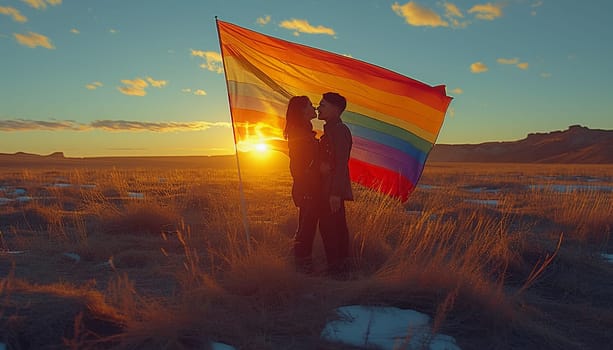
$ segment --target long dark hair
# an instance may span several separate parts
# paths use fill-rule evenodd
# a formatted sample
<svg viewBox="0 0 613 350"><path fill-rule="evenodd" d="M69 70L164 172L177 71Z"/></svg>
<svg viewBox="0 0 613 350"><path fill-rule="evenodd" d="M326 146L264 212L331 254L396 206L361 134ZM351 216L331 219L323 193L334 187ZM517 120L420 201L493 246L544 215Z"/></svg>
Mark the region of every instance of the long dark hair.
<svg viewBox="0 0 613 350"><path fill-rule="evenodd" d="M302 129L310 131L312 130L312 126L310 122L306 121L303 114L307 105L311 104L310 99L306 96L293 96L289 101L287 110L286 115L286 123L284 131L284 135L285 139L288 139L288 135L294 131Z"/></svg>

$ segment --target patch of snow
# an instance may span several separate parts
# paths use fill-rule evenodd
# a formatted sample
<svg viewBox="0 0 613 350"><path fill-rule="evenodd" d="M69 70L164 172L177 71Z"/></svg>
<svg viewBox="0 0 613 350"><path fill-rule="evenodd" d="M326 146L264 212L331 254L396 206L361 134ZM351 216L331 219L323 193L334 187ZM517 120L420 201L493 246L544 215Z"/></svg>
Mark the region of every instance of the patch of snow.
<svg viewBox="0 0 613 350"><path fill-rule="evenodd" d="M79 187L87 189L92 189L96 188L97 185L95 184L84 184Z"/></svg>
<svg viewBox="0 0 613 350"><path fill-rule="evenodd" d="M399 348L441 350L460 350L454 338L446 335L433 334L429 325L430 319L428 315L412 310L405 310L394 307L371 307L355 305L336 308L336 312L342 319L332 321L327 324L321 334L322 338L330 341L343 343L355 346L368 348L376 347L385 350L390 350Z"/></svg>
<svg viewBox="0 0 613 350"><path fill-rule="evenodd" d="M465 189L469 192L476 193L496 193L500 192L500 189L496 188L480 187L475 187L471 188L469 188Z"/></svg>
<svg viewBox="0 0 613 350"><path fill-rule="evenodd" d="M417 187L418 188L426 190L437 189L435 188L440 188L440 186L431 185L425 184L418 184Z"/></svg>
<svg viewBox="0 0 613 350"><path fill-rule="evenodd" d="M0 205L4 205L8 204L8 203L13 201L13 199L2 197L0 197Z"/></svg>
<svg viewBox="0 0 613 350"><path fill-rule="evenodd" d="M0 254L4 255L9 254L9 255L12 254L22 254L26 252L24 251L16 251L4 250L0 250Z"/></svg>
<svg viewBox="0 0 613 350"><path fill-rule="evenodd" d="M72 187L72 184L68 183L55 183L50 185L52 186L50 187L63 188L67 188Z"/></svg>
<svg viewBox="0 0 613 350"><path fill-rule="evenodd" d="M133 192L128 192L128 196L129 198L138 199L144 199L144 197L145 197L143 193Z"/></svg>
<svg viewBox="0 0 613 350"><path fill-rule="evenodd" d="M569 193L577 191L592 191L609 192L613 191L613 186L599 185L587 185L565 184L558 184L544 185L538 184L536 185L529 185L529 188L533 190L548 190L560 193Z"/></svg>
<svg viewBox="0 0 613 350"><path fill-rule="evenodd" d="M76 263L80 262L81 257L78 254L70 252L65 252L67 253L63 253L63 257L64 256L72 260Z"/></svg>
<svg viewBox="0 0 613 350"><path fill-rule="evenodd" d="M499 202L499 200L488 200L472 199L468 199L464 201L466 202L473 203L477 204L493 206L498 206Z"/></svg>
<svg viewBox="0 0 613 350"><path fill-rule="evenodd" d="M14 199L20 203L26 203L31 201L32 199L32 197L26 196L20 196Z"/></svg>
<svg viewBox="0 0 613 350"><path fill-rule="evenodd" d="M602 257L610 263L613 263L613 254L608 254L604 253L600 255L602 256Z"/></svg>
<svg viewBox="0 0 613 350"><path fill-rule="evenodd" d="M18 188L14 190L13 195L16 196L25 196L27 192L25 189L21 188Z"/></svg>
<svg viewBox="0 0 613 350"><path fill-rule="evenodd" d="M217 342L213 342L212 344L211 342L211 349L214 350L235 350L235 348L229 345L222 343Z"/></svg>

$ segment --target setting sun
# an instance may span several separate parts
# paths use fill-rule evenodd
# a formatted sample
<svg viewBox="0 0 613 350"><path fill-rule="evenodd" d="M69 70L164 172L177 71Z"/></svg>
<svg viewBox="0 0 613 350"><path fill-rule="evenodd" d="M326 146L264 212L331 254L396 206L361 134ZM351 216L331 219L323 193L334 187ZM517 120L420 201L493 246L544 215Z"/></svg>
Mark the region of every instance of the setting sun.
<svg viewBox="0 0 613 350"><path fill-rule="evenodd" d="M255 145L255 150L260 153L264 153L268 151L269 150L269 146L267 144L263 143L260 143Z"/></svg>

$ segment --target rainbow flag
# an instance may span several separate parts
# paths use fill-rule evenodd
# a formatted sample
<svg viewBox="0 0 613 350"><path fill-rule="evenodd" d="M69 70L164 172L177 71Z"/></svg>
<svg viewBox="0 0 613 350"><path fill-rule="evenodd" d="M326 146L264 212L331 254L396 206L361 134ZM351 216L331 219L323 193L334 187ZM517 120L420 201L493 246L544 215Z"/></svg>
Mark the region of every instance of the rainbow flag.
<svg viewBox="0 0 613 350"><path fill-rule="evenodd" d="M428 155L434 144L442 126L445 114L451 99L446 94L444 85L433 87L389 70L345 56L275 38L218 20L217 25L237 146L239 149L262 143L283 149L284 145L283 131L285 124L284 117L289 99L297 95L306 95L317 105L323 93L330 91L338 92L347 99L347 108L341 117L353 134L353 145L350 162L350 174L352 181L383 192L406 201L418 182ZM321 132L322 125L315 125Z"/></svg>

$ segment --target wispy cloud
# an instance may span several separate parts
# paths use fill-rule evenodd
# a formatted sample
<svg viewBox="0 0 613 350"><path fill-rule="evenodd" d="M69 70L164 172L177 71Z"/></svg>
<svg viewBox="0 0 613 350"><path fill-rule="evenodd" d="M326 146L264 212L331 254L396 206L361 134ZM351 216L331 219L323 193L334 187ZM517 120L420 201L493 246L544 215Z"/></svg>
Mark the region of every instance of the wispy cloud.
<svg viewBox="0 0 613 350"><path fill-rule="evenodd" d="M456 94L456 95L463 94L464 90L463 92L463 89L459 88L453 88L455 89L451 90L451 93Z"/></svg>
<svg viewBox="0 0 613 350"><path fill-rule="evenodd" d="M267 16L259 17L257 18L256 23L263 26L269 23L271 19L271 16L269 15L265 15Z"/></svg>
<svg viewBox="0 0 613 350"><path fill-rule="evenodd" d="M98 88L98 87L102 87L104 85L100 82L96 81L91 83L90 83L85 86L86 88L90 90L94 90Z"/></svg>
<svg viewBox="0 0 613 350"><path fill-rule="evenodd" d="M149 122L137 121L115 120L96 120L89 125L93 128L111 131L142 131L163 132L186 131L206 130L212 127L230 127L231 124L226 122L206 122L202 121L186 122Z"/></svg>
<svg viewBox="0 0 613 350"><path fill-rule="evenodd" d="M529 63L525 62L521 62L516 65L516 66L521 69L523 70L527 70L529 67Z"/></svg>
<svg viewBox="0 0 613 350"><path fill-rule="evenodd" d="M125 79L120 81L126 86L121 87L117 87L119 91L126 95L135 96L145 96L146 94L145 88L148 86L148 83L144 80L140 78L136 78L132 80Z"/></svg>
<svg viewBox="0 0 613 350"><path fill-rule="evenodd" d="M520 62L518 58L498 58L497 61L499 64L510 65L514 65L519 68L523 70L527 70L529 67L529 63L525 62Z"/></svg>
<svg viewBox="0 0 613 350"><path fill-rule="evenodd" d="M448 27L449 23L443 19L440 15L430 8L420 5L413 1L410 1L402 6L396 2L392 5L392 9L398 16L403 17L408 24L414 26L446 27Z"/></svg>
<svg viewBox="0 0 613 350"><path fill-rule="evenodd" d="M145 96L146 94L145 89L150 85L153 87L160 88L164 87L168 82L164 80L156 80L150 77L146 77L145 79L138 77L132 80L126 79L121 81L125 86L121 87L117 87L119 91L126 95L135 96Z"/></svg>
<svg viewBox="0 0 613 350"><path fill-rule="evenodd" d="M446 2L443 5L446 11L446 15L452 17L456 17L463 18L464 16L460 9L454 4Z"/></svg>
<svg viewBox="0 0 613 350"><path fill-rule="evenodd" d="M488 4L483 4L475 5L467 11L468 13L475 14L476 19L487 20L493 20L502 16L502 9L505 5L503 3L499 3L495 4L491 3L486 3Z"/></svg>
<svg viewBox="0 0 613 350"><path fill-rule="evenodd" d="M218 73L218 74L222 74L223 72L222 58L220 53L213 51L204 51L191 49L191 55L202 58L205 62L200 65L201 68Z"/></svg>
<svg viewBox="0 0 613 350"><path fill-rule="evenodd" d="M0 120L0 131L22 131L45 130L70 130L79 131L88 129L88 127L84 125L71 120L57 121L54 120L50 121L43 121L20 119L14 119L10 120Z"/></svg>
<svg viewBox="0 0 613 350"><path fill-rule="evenodd" d="M293 35L298 36L302 33L309 34L323 34L333 36L337 34L334 29L320 25L316 26L311 25L307 20L303 19L293 19L282 21L279 25L279 27L294 31Z"/></svg>
<svg viewBox="0 0 613 350"><path fill-rule="evenodd" d="M110 30L109 28L109 33L114 34L118 34L119 32L120 31L112 28Z"/></svg>
<svg viewBox="0 0 613 350"><path fill-rule="evenodd" d="M531 8L532 8L531 14L532 16L536 16L537 12L536 9L537 8L543 5L543 1L538 0L531 4Z"/></svg>
<svg viewBox="0 0 613 350"><path fill-rule="evenodd" d="M541 73L540 76L543 78L551 78L552 74L551 73L543 72L545 73Z"/></svg>
<svg viewBox="0 0 613 350"><path fill-rule="evenodd" d="M476 62L471 64L470 69L472 73L483 73L488 71L489 69L486 64L485 64L481 62Z"/></svg>
<svg viewBox="0 0 613 350"><path fill-rule="evenodd" d="M27 22L28 19L20 13L20 11L12 7L6 7L0 6L0 14L4 15L11 16L14 21L18 22L23 23Z"/></svg>
<svg viewBox="0 0 613 350"><path fill-rule="evenodd" d="M71 33L76 34L80 34L80 31L78 29L74 28L73 27L70 31Z"/></svg>
<svg viewBox="0 0 613 350"><path fill-rule="evenodd" d="M205 90L201 89L197 89L193 90L190 88L185 88L180 90L184 93L193 94L197 96L203 96L207 95L207 92Z"/></svg>
<svg viewBox="0 0 613 350"><path fill-rule="evenodd" d="M151 84L152 87L161 88L167 85L167 81L165 80L154 80L153 78L149 77L146 78L146 79L149 84Z"/></svg>
<svg viewBox="0 0 613 350"><path fill-rule="evenodd" d="M444 2L443 6L445 10L445 17L450 23L453 28L463 28L467 27L471 22L466 20L461 20L465 17L462 11L454 4L448 2Z"/></svg>
<svg viewBox="0 0 613 350"><path fill-rule="evenodd" d="M24 46L30 47L31 48L35 48L39 46L49 49L55 49L49 38L41 34L32 32L28 32L27 34L20 34L14 33L14 36L18 43Z"/></svg>
<svg viewBox="0 0 613 350"><path fill-rule="evenodd" d="M140 131L161 132L190 131L206 130L215 127L230 128L231 124L227 122L207 122L203 121L183 122L152 122L138 121L116 120L97 120L86 124L68 120L58 121L54 120L48 121L16 119L10 120L0 120L0 131L9 132L34 131L40 130L53 131L84 131L96 129L119 132L125 131L130 132Z"/></svg>
<svg viewBox="0 0 613 350"><path fill-rule="evenodd" d="M48 4L52 6L57 6L62 4L62 0L20 0L25 3L29 6L36 9L44 9L47 7L47 3Z"/></svg>

